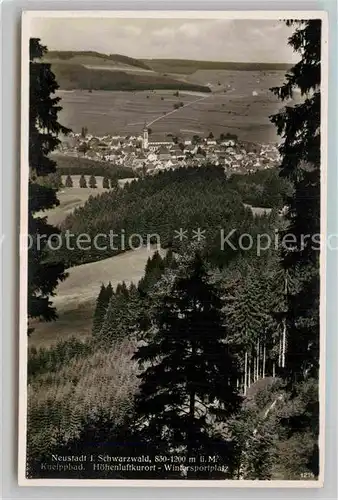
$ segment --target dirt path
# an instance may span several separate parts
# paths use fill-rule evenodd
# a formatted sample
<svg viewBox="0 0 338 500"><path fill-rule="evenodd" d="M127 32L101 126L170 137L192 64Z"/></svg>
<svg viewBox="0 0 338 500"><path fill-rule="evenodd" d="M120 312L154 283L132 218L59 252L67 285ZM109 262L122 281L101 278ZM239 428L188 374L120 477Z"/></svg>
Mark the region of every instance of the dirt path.
<svg viewBox="0 0 338 500"><path fill-rule="evenodd" d="M211 93L206 96L190 102L182 106L181 107L170 112L165 115L162 115L154 120L147 124L147 126L150 126L159 121L166 118L171 115L179 111L184 108L188 107L196 103L207 99L211 97L213 97L213 93Z"/></svg>

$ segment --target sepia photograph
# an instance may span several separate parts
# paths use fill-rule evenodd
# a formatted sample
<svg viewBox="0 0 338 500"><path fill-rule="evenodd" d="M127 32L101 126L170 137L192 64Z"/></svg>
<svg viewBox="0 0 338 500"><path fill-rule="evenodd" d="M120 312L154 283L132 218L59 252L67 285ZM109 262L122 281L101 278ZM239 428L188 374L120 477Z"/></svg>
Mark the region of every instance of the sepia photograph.
<svg viewBox="0 0 338 500"><path fill-rule="evenodd" d="M328 242L325 231L326 204L327 24L323 12L61 12L25 11L22 18L20 312L19 484L24 485L68 484L105 485L155 484L182 485L321 487L323 480L324 435L325 305L322 291Z"/></svg>

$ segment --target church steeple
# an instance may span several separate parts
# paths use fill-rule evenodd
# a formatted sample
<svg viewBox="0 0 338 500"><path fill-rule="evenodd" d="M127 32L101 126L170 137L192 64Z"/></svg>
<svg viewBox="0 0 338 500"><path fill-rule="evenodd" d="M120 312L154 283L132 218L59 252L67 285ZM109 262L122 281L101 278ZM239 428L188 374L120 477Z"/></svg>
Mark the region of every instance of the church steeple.
<svg viewBox="0 0 338 500"><path fill-rule="evenodd" d="M149 136L147 124L145 123L143 131L143 142L142 146L144 150L148 149L149 141Z"/></svg>

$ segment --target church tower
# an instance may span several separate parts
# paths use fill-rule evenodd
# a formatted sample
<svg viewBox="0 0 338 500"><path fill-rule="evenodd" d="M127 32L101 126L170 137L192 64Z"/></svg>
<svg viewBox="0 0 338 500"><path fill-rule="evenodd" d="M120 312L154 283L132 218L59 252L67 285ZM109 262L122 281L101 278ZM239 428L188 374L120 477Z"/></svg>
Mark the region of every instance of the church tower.
<svg viewBox="0 0 338 500"><path fill-rule="evenodd" d="M146 150L148 149L149 141L149 135L147 125L145 124L143 131L143 149Z"/></svg>

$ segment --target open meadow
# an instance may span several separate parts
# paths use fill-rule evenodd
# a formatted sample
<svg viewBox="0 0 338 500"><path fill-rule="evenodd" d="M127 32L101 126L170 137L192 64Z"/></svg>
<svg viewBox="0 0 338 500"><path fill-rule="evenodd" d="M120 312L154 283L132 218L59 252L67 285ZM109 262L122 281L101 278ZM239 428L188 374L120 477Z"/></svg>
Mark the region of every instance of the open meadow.
<svg viewBox="0 0 338 500"><path fill-rule="evenodd" d="M43 213L37 213L38 216L48 216L48 222L53 225L58 226L62 223L65 218L77 208L84 205L90 196L96 196L108 190L102 188L102 180L96 179L99 187L94 189L88 188L78 188L78 179L73 179L74 184L74 188L62 188L57 195L60 202L60 205ZM81 176L72 176L72 178L78 178Z"/></svg>
<svg viewBox="0 0 338 500"><path fill-rule="evenodd" d="M61 188L57 195L60 203L58 207L36 214L39 216L47 216L49 223L58 227L64 220L64 219L76 209L84 205L90 196L97 196L109 190L102 187L103 177L101 176L95 176L97 184L97 188L79 188L80 175L71 175L73 186L72 188ZM135 179L133 178L128 178L124 179L119 179L118 182L119 186L123 188L125 184ZM62 175L62 183L65 184L66 178L68 176ZM84 176L88 186L90 176Z"/></svg>
<svg viewBox="0 0 338 500"><path fill-rule="evenodd" d="M76 90L69 92L60 91L63 109L60 115L61 121L75 132L80 132L82 127L86 126L91 134L96 135L112 134L121 135L139 135L145 123L149 124L154 121L151 138L155 140L163 139L167 134L180 135L187 138L195 134L205 135L212 131L215 136L229 132L237 135L240 139L255 142L274 142L278 140L275 128L268 118L280 108L281 104L269 89L283 82L285 70L262 71L199 70L191 75L180 75L180 79L210 86L212 92L201 97L199 93L180 91L178 98L173 90L137 91L96 91ZM180 101L185 105L176 112L169 114Z"/></svg>
<svg viewBox="0 0 338 500"><path fill-rule="evenodd" d="M135 251L129 251L111 258L96 262L77 266L68 270L69 274L68 278L58 286L57 294L53 299L53 304L57 308L58 316L57 321L48 323L36 321L31 322L34 331L29 338L29 345L36 347L46 347L73 336L83 340L91 334L94 306L102 283L107 285L110 280L113 287L124 281L128 285L132 282L136 284L143 277L147 259L154 254L154 250L143 248Z"/></svg>

